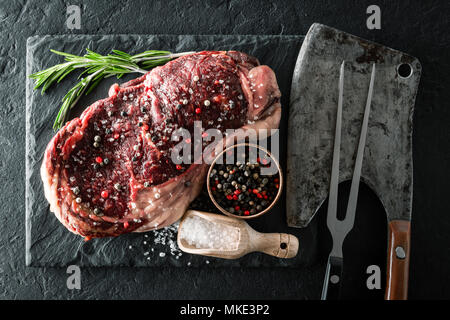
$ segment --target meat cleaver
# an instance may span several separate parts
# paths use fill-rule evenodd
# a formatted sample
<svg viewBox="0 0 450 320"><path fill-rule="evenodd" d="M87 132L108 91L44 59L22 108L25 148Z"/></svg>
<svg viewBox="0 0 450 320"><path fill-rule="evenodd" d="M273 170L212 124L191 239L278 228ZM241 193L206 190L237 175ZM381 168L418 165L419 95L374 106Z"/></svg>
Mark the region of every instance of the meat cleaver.
<svg viewBox="0 0 450 320"><path fill-rule="evenodd" d="M293 75L288 125L288 135L286 197L287 216L288 226L306 227L327 197L329 190L338 95L339 72L341 61L346 60L346 77L344 87L339 183L351 179L370 78L371 67L374 62L378 68L375 82L361 178L378 196L387 214L389 229L388 261L386 299L407 299L407 293L410 245L410 229L413 179L412 154L413 109L421 72L421 65L417 59L409 55L360 38L324 25L315 23L308 31L300 51Z"/></svg>

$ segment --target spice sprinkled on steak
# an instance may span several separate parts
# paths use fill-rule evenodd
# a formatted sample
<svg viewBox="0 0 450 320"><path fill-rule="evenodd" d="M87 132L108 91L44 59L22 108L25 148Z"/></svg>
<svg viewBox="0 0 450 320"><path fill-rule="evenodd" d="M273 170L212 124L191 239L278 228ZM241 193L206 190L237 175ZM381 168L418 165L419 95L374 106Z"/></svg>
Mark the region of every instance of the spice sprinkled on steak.
<svg viewBox="0 0 450 320"><path fill-rule="evenodd" d="M266 66L260 66L256 59L240 52L224 52L208 51L181 57L153 70L145 75L122 85L113 85L110 89L108 98L98 101L86 109L81 116L70 121L56 134L47 147L41 171L46 196L55 215L70 231L89 238L111 236L134 231L145 231L169 225L178 220L199 192L207 169L205 164L176 164L170 159L173 148L178 142L171 140L173 132L182 128L194 133L194 121L201 121L203 129L215 128L222 131L233 128L250 128L249 120L256 129L263 128L272 129L278 127L280 115L279 92L273 71ZM263 113L270 109L270 114Z"/></svg>

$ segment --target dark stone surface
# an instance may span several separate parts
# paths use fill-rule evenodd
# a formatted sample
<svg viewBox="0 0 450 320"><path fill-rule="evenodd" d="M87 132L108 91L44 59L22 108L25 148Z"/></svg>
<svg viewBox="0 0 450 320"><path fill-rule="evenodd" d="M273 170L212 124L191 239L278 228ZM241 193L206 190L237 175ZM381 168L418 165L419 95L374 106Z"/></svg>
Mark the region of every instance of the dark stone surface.
<svg viewBox="0 0 450 320"><path fill-rule="evenodd" d="M2 153L0 168L2 209L0 215L0 298L46 299L67 298L97 299L102 298L200 299L233 298L277 299L281 298L316 299L320 295L326 255L330 245L328 233L324 229L324 212L322 208L305 232L313 233L314 244L321 249L314 263L298 268L208 268L82 268L82 289L71 291L66 288L66 268L31 268L25 267L25 85L25 64L26 38L35 35L76 33L82 34L305 34L312 22L320 22L408 53L418 58L422 64L423 72L415 109L413 146L414 178L413 214L410 283L410 298L450 298L448 287L450 280L450 225L448 191L450 186L448 164L450 160L449 108L450 92L447 88L450 81L448 55L450 41L448 17L450 10L448 2L439 0L421 1L376 1L382 11L382 30L371 31L366 28L366 8L374 1L276 1L254 2L237 0L208 2L202 1L51 1L0 1L0 95L2 103L0 110L0 146ZM386 246L385 216L379 200L365 187L361 191L356 224L345 245L344 255L361 257L346 270L359 270L344 273L344 296L360 298L370 296L364 289L365 266L369 263L382 263ZM66 6L70 4L79 4L82 9L82 30L69 31L65 25ZM369 239L381 239L376 246L369 246Z"/></svg>
<svg viewBox="0 0 450 320"><path fill-rule="evenodd" d="M74 82L65 81L44 95L37 91L33 91L34 83L28 79L26 109L27 121L26 142L28 146L26 154L27 167L26 214L27 237L26 260L28 265L50 267L74 264L81 266L135 266L142 267L171 265L181 267L191 266L216 267L221 266L252 267L288 266L293 267L310 263L305 257L314 256L315 246L302 246L297 258L284 260L259 253L250 254L240 259L230 260L211 258L186 254L178 256L179 250L170 250L170 241L176 245L176 228L169 227L169 231L161 231L127 235L111 239L95 239L86 243L82 238L67 231L49 210L49 205L45 198L40 175L40 168L44 151L54 133L52 126L61 98ZM64 36L34 36L27 40L27 73L31 74L61 61L60 57L48 54L50 49L78 54L83 54L85 47L104 54L114 49L137 53L153 48L179 52L197 50L223 50L232 49L245 52L259 58L261 63L271 66L278 76L278 82L283 95L281 102L283 106L283 123L286 123L292 73L304 36L269 35L265 36L220 35L210 36L162 36L137 35L103 36L68 35ZM295 233L305 243L313 243L311 237L302 230L287 227L284 212L284 201L280 201L271 213L250 224L256 227L258 231ZM118 79L112 78L104 82L90 95L79 103L78 108L73 113L78 114L94 101L106 97L109 86ZM282 141L286 140L285 124L279 136ZM155 243L155 239L164 240L165 244ZM123 82L139 75L129 75ZM219 213L212 205L209 210ZM285 156L279 160L285 165ZM161 251L166 256L160 257Z"/></svg>

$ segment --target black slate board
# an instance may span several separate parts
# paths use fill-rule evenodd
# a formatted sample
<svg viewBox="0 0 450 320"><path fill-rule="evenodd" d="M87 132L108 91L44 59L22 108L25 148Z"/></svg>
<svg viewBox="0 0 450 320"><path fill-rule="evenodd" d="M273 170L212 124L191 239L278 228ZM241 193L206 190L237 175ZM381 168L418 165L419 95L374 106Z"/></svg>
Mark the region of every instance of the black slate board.
<svg viewBox="0 0 450 320"><path fill-rule="evenodd" d="M171 250L168 243L155 243L156 232L124 235L116 238L100 239L84 242L82 238L67 231L57 220L49 210L49 206L45 198L39 172L44 151L53 134L52 124L62 97L73 84L76 77L70 78L59 85L50 89L45 96L33 90L33 82L27 78L26 120L26 263L30 266L63 266L74 264L81 266L159 266L163 265L186 266L247 266L251 267L296 266L302 264L302 257L308 247L302 246L296 258L287 260L279 259L258 253L253 253L237 260L226 260L192 255L185 253L177 257L179 250L174 246ZM49 53L50 48L81 55L86 47L105 55L114 48L135 54L148 49L160 49L175 52L207 50L238 50L256 56L262 64L267 64L275 71L282 94L283 114L280 135L280 140L285 142L288 105L292 74L298 53L303 40L303 36L206 35L202 36L192 35L109 35L101 36L79 35L66 35L62 36L35 36L27 39L27 75L60 62L62 58ZM272 211L264 216L249 222L256 230L266 232L287 232L296 234L302 243L306 236L303 230L286 227L284 195ZM117 79L108 79L103 82L90 96L80 101L78 109L73 112L72 116L76 115L93 102L107 96L107 89ZM203 194L200 201L193 203L193 208L214 209L208 202L208 198ZM285 169L285 144L281 143L281 163ZM175 239L177 229L173 228L169 231ZM119 81L123 82L138 75L130 75Z"/></svg>

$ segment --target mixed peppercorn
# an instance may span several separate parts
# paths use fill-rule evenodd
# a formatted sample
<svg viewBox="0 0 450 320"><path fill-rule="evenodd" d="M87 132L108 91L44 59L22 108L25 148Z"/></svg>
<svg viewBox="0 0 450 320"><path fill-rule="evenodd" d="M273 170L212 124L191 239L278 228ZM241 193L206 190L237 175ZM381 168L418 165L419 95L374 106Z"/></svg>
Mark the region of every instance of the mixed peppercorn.
<svg viewBox="0 0 450 320"><path fill-rule="evenodd" d="M226 164L215 164L210 173L209 180L211 193L217 204L229 213L240 216L250 216L261 212L271 205L279 192L280 182L279 171L272 175L261 175L261 168L270 166L268 155L262 159L258 158L253 162L242 162L236 161L234 165Z"/></svg>

